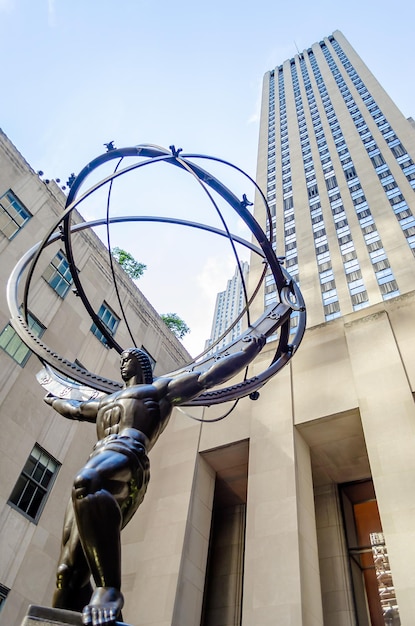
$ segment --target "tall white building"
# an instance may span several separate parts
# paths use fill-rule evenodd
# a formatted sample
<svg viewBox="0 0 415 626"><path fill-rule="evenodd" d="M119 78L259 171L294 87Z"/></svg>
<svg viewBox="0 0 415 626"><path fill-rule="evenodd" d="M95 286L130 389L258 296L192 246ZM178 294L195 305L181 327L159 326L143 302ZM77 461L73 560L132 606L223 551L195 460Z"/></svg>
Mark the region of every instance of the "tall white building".
<svg viewBox="0 0 415 626"><path fill-rule="evenodd" d="M242 261L240 267L236 267L233 277L227 281L226 289L217 294L210 338L206 343L206 349L218 340L238 317L245 307L245 296L244 285L246 285L249 269L249 263ZM216 351L232 341L241 334L244 321L243 316L233 327L218 343L214 348Z"/></svg>
<svg viewBox="0 0 415 626"><path fill-rule="evenodd" d="M273 216L273 234L278 254L285 255L287 269L299 281L308 305L310 324L327 321L403 293L413 287L411 267L415 248L415 221L413 205L415 182L415 166L413 158L414 127L403 116L340 32L336 33L268 72L264 78L258 169L258 181L266 192ZM272 280L268 278L266 302L273 300Z"/></svg>
<svg viewBox="0 0 415 626"><path fill-rule="evenodd" d="M302 615L297 621L287 618L280 623L293 624L357 625L410 624L415 614L415 586L410 567L414 554L415 466L406 451L415 444L414 361L410 355L415 342L414 310L415 266L415 129L413 121L405 118L341 32L337 31L264 74L257 179L266 196L273 216L267 227L278 255L284 257L287 270L299 282L308 310L308 331L291 369L293 438L300 436L310 453L314 503L312 526L300 519L298 530L307 544L299 542ZM265 305L277 299L272 276L267 276L264 297ZM321 588L315 603L308 587L314 578ZM254 278L260 274L261 264L252 258L250 274ZM258 201L255 214L265 228L266 218ZM301 489L291 491L301 511ZM310 570L312 545L319 556ZM281 612L287 601L281 599ZM287 594L290 586L282 583Z"/></svg>

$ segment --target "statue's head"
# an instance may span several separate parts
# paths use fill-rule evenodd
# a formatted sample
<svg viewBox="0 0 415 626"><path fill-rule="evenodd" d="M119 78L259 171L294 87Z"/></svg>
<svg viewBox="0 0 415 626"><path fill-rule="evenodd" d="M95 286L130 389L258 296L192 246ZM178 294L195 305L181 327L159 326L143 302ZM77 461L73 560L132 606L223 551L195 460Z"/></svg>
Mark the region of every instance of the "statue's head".
<svg viewBox="0 0 415 626"><path fill-rule="evenodd" d="M150 360L148 356L145 351L137 348L129 348L131 349L124 350L121 355L121 372L124 379L123 370L124 360L127 356L131 359L133 364L136 364L136 370L132 375L137 375L141 373L142 377L142 382L145 384L151 384L153 381L152 368Z"/></svg>

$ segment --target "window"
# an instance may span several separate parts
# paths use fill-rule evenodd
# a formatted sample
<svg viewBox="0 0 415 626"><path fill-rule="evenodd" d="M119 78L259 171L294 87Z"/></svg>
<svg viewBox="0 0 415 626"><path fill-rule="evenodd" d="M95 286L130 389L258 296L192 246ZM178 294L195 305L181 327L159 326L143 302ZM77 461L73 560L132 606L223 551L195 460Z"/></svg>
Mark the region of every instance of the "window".
<svg viewBox="0 0 415 626"><path fill-rule="evenodd" d="M356 177L357 174L356 173L354 166L351 166L344 170L345 174L347 180L350 180Z"/></svg>
<svg viewBox="0 0 415 626"><path fill-rule="evenodd" d="M293 202L293 198L291 195L289 198L285 198L284 203L284 211L288 210L286 209L290 209L294 206Z"/></svg>
<svg viewBox="0 0 415 626"><path fill-rule="evenodd" d="M4 603L10 590L6 587L4 585L0 584L0 611L2 610Z"/></svg>
<svg viewBox="0 0 415 626"><path fill-rule="evenodd" d="M141 350L143 350L146 354L150 361L152 370L153 372L156 365L156 361L148 351L142 344L141 346Z"/></svg>
<svg viewBox="0 0 415 626"><path fill-rule="evenodd" d="M30 218L31 216L30 212L25 208L11 191L7 191L0 199L0 230L10 241Z"/></svg>
<svg viewBox="0 0 415 626"><path fill-rule="evenodd" d="M385 162L381 154L378 153L371 157L372 162L375 167L378 167L384 164Z"/></svg>
<svg viewBox="0 0 415 626"><path fill-rule="evenodd" d="M324 282L322 282L322 292L326 292L330 291L335 290L336 285L334 279L333 280L329 280Z"/></svg>
<svg viewBox="0 0 415 626"><path fill-rule="evenodd" d="M407 153L406 152L406 151L402 145L402 144L399 143L399 144L391 148L391 149L393 153L396 157L399 157Z"/></svg>
<svg viewBox="0 0 415 626"><path fill-rule="evenodd" d="M398 286L396 280L391 280L378 285L383 298L383 299L387 299L399 295L399 291Z"/></svg>
<svg viewBox="0 0 415 626"><path fill-rule="evenodd" d="M72 282L72 277L69 269L69 265L65 255L62 251L59 251L51 261L43 274L44 278L56 293L62 298L64 298L68 291Z"/></svg>
<svg viewBox="0 0 415 626"><path fill-rule="evenodd" d="M351 299L353 306L353 310L355 311L360 310L369 306L369 301L368 296L366 291L353 295L351 295Z"/></svg>
<svg viewBox="0 0 415 626"><path fill-rule="evenodd" d="M0 347L20 365L23 367L29 358L31 353L30 349L25 345L11 325L10 322L0 334ZM46 328L28 312L28 325L34 335L41 338Z"/></svg>
<svg viewBox="0 0 415 626"><path fill-rule="evenodd" d="M325 304L324 307L324 312L326 321L330 321L330 320L340 316L340 306L338 301L333 301L333 302Z"/></svg>
<svg viewBox="0 0 415 626"><path fill-rule="evenodd" d="M119 323L120 319L110 308L105 302L101 306L98 312L98 316L108 330L111 335L114 335ZM107 341L105 337L94 323L91 327L92 332L103 344L107 346Z"/></svg>
<svg viewBox="0 0 415 626"><path fill-rule="evenodd" d="M318 195L318 190L317 185L313 185L308 188L308 194L309 198L310 198L314 197Z"/></svg>
<svg viewBox="0 0 415 626"><path fill-rule="evenodd" d="M16 508L32 520L36 522L39 518L60 466L59 462L52 457L44 450L36 444L33 449L14 488L9 500L9 504Z"/></svg>
<svg viewBox="0 0 415 626"><path fill-rule="evenodd" d="M362 276L360 268L357 269L357 270L347 273L346 277L348 282L351 283L352 283L362 278Z"/></svg>

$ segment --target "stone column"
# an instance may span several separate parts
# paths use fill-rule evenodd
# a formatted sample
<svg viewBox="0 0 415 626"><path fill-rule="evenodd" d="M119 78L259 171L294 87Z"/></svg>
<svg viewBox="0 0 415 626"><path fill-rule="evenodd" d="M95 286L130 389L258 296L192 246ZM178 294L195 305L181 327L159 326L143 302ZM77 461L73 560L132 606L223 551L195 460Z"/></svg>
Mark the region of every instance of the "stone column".
<svg viewBox="0 0 415 626"><path fill-rule="evenodd" d="M343 528L343 522L340 509L337 486L334 482L316 488L315 503L319 550L322 593L325 620L331 626L356 626L355 614L348 562L348 557Z"/></svg>
<svg viewBox="0 0 415 626"><path fill-rule="evenodd" d="M279 376L268 383L261 391L261 397L254 405L252 412L248 486L245 570L243 613L242 626L272 625L285 626L323 626L322 613L310 457L308 447L293 425L290 372L287 367Z"/></svg>

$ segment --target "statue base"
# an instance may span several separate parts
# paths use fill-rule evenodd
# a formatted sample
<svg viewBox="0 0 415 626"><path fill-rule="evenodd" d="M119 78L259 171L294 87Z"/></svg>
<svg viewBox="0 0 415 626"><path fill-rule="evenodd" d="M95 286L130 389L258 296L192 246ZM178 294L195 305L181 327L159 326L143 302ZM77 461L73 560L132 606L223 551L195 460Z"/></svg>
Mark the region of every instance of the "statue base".
<svg viewBox="0 0 415 626"><path fill-rule="evenodd" d="M82 617L81 613L67 610L34 605L30 605L26 615L22 622L21 626L83 626ZM126 623L117 621L116 626L128 626Z"/></svg>

